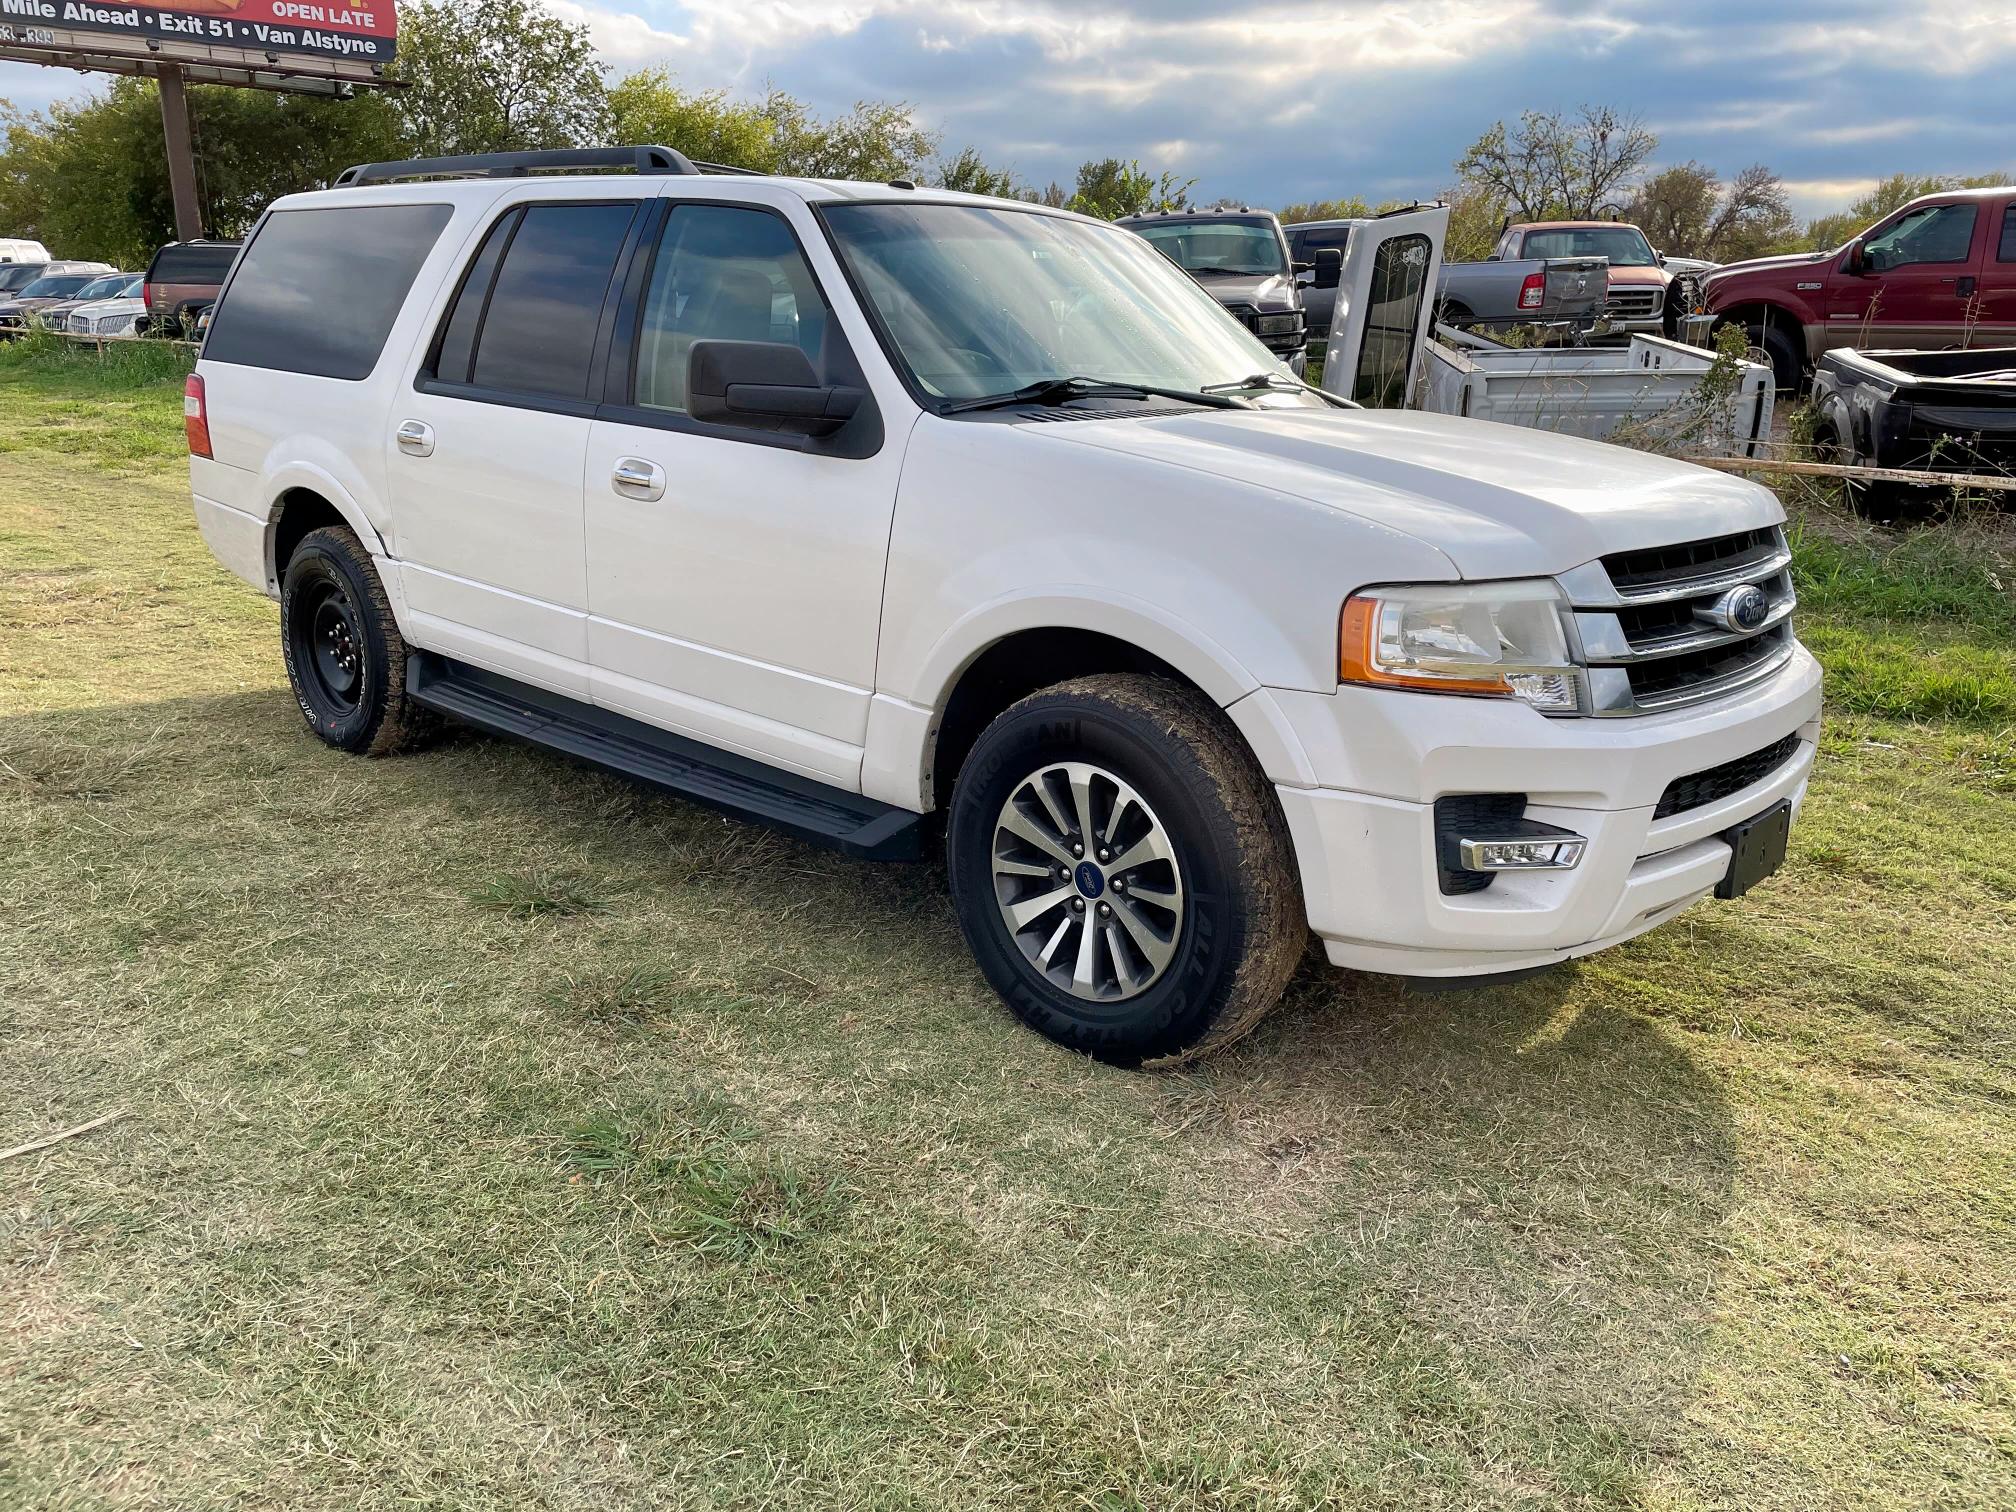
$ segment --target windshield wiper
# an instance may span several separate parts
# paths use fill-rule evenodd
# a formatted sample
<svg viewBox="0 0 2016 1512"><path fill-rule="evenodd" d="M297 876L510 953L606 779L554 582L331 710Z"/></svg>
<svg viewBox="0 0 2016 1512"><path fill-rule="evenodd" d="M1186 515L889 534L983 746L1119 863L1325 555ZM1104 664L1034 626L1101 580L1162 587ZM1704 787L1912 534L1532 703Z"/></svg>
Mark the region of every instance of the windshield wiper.
<svg viewBox="0 0 2016 1512"><path fill-rule="evenodd" d="M1203 391L1212 394L1222 394L1263 389L1284 392L1308 393L1320 398L1335 407L1360 410L1361 405L1315 386L1295 379L1292 375L1278 371L1264 371L1230 382L1207 385Z"/></svg>
<svg viewBox="0 0 2016 1512"><path fill-rule="evenodd" d="M956 401L939 409L941 415L1027 404L1054 405L1085 397L1152 397L1167 398L1219 409L1250 408L1252 403L1231 392L1169 388L1123 381L1073 376L1041 380L1011 392Z"/></svg>

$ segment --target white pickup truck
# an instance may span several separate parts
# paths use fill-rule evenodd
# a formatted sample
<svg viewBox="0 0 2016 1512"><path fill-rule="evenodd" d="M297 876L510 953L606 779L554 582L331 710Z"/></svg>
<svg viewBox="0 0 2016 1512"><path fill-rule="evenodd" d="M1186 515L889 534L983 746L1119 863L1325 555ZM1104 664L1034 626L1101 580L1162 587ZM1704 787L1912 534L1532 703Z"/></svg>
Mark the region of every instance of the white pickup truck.
<svg viewBox="0 0 2016 1512"><path fill-rule="evenodd" d="M1188 1058L1235 1039L1275 1002L1314 932L1335 965L1420 978L1488 977L1551 965L1632 938L1712 893L1736 895L1778 866L1814 757L1820 674L1794 638L1781 506L1757 485L1645 454L1463 419L1364 410L1304 386L1195 283L1132 233L1057 210L912 187L731 175L655 147L365 165L264 215L225 287L186 401L195 517L218 558L279 601L282 650L301 713L320 740L367 755L409 744L436 713L530 740L867 858L913 858L942 833L955 908L983 973L1022 1020L1062 1043L1125 1066ZM1433 275L1413 244L1367 264L1381 331L1363 360L1391 363Z"/></svg>

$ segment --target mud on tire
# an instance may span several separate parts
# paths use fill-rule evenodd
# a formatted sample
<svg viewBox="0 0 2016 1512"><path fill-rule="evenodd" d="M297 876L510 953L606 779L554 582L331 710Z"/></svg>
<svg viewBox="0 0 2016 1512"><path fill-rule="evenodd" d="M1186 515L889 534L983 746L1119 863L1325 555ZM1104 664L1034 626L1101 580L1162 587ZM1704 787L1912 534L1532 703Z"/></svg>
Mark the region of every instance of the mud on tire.
<svg viewBox="0 0 2016 1512"><path fill-rule="evenodd" d="M1118 674L1084 677L1037 692L1008 709L983 732L955 782L947 832L948 872L959 921L982 971L1020 1020L1057 1042L1112 1064L1129 1067L1187 1061L1227 1045L1251 1029L1277 1001L1307 944L1306 916L1287 832L1274 792L1222 712L1195 690L1162 678Z"/></svg>
<svg viewBox="0 0 2016 1512"><path fill-rule="evenodd" d="M407 650L369 553L349 530L326 526L304 536L287 563L281 594L281 639L288 676L299 707L312 732L327 744L356 754L381 755L412 746L434 727L431 716L408 699L405 689Z"/></svg>

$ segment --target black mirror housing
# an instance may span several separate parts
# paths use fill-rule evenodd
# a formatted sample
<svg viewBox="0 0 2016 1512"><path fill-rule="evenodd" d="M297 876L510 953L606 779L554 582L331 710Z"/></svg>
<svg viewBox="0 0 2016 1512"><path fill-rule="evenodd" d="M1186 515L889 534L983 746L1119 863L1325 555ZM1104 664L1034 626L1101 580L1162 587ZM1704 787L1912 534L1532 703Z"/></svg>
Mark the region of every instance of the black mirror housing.
<svg viewBox="0 0 2016 1512"><path fill-rule="evenodd" d="M781 343L701 339L690 348L686 407L692 419L717 424L818 437L830 435L842 428L861 408L866 396L860 388L822 383L809 358L798 346Z"/></svg>
<svg viewBox="0 0 2016 1512"><path fill-rule="evenodd" d="M1340 282L1344 255L1340 248L1320 248L1313 253L1314 277L1312 281L1316 288L1336 288Z"/></svg>

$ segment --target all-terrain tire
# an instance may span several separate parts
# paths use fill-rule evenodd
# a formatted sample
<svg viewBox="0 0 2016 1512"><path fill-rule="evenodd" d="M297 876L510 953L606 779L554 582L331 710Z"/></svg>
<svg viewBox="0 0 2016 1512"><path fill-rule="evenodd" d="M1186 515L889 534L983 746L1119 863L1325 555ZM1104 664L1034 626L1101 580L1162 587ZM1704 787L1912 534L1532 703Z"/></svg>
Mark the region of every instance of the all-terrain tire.
<svg viewBox="0 0 2016 1512"><path fill-rule="evenodd" d="M355 754L383 755L414 745L435 727L432 716L406 696L405 679L408 652L370 555L350 530L326 526L303 536L286 565L281 597L281 640L289 679L302 714L315 735L329 745Z"/></svg>
<svg viewBox="0 0 2016 1512"><path fill-rule="evenodd" d="M1103 673L1039 690L1008 709L983 732L956 779L947 832L948 870L957 917L983 973L1021 1021L1062 1045L1125 1068L1183 1062L1217 1050L1247 1033L1277 1001L1307 944L1308 930L1292 849L1275 794L1223 712L1194 690L1166 679ZM1180 892L1171 953L1155 977L1146 957L1134 958L1148 984L1112 1001L1089 1000L1057 981L1029 954L1036 934L1048 935L1052 918L1069 923L1066 906L1079 907L1080 931L1106 907L1141 906L1161 888ZM1139 801L1122 820L1118 796L1107 797L1107 820L1048 831L1062 840L1054 878L1023 881L1000 873L1005 805L1030 801L1031 783L1065 771L1106 773L1105 793L1123 783ZM1101 834L1125 834L1150 816L1160 828L1178 886L1151 861L1144 872L1091 877L1089 891L1018 937L1003 912L1019 889L1086 889L1066 864L1075 838L1091 863ZM1132 949L1116 937L1104 945L1108 987L1121 991L1119 957ZM1131 875L1140 899L1122 891ZM1024 866L1042 852L1020 851ZM1060 927L1065 942L1081 938Z"/></svg>

